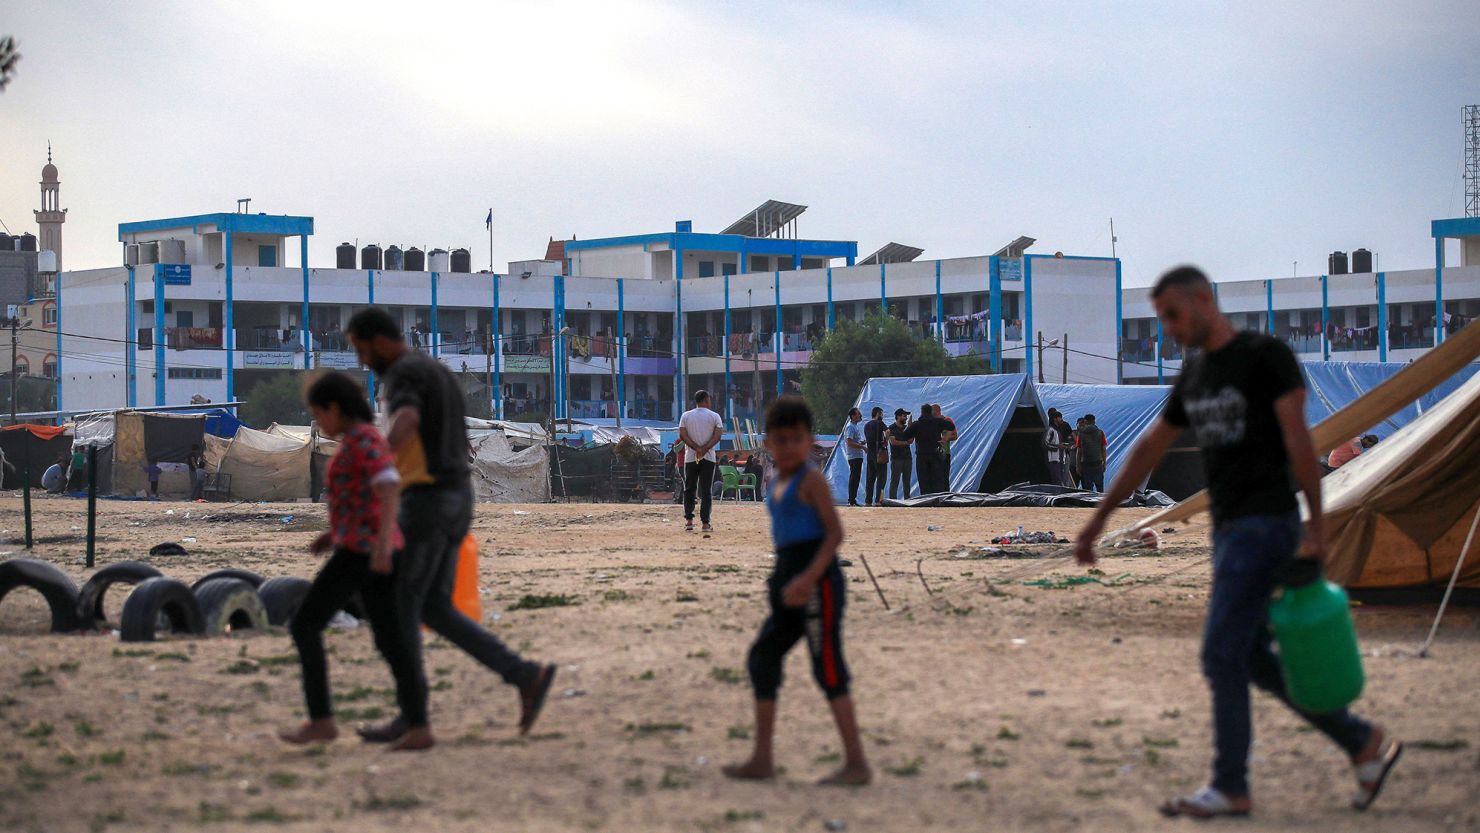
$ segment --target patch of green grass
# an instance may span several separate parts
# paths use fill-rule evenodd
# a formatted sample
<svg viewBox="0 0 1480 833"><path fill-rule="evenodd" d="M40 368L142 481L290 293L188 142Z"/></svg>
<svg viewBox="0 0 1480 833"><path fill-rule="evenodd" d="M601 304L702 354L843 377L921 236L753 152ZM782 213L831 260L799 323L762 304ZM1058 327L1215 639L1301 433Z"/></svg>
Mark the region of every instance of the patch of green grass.
<svg viewBox="0 0 1480 833"><path fill-rule="evenodd" d="M202 775L208 774L212 771L213 767L207 764L197 764L184 761L175 761L163 766L160 772L164 775L174 777Z"/></svg>
<svg viewBox="0 0 1480 833"><path fill-rule="evenodd" d="M128 649L114 648L111 655L116 658L134 658L151 656L154 652L147 649Z"/></svg>
<svg viewBox="0 0 1480 833"><path fill-rule="evenodd" d="M648 669L638 676L636 680L643 681L650 681L654 680L656 676L655 673L652 669Z"/></svg>
<svg viewBox="0 0 1480 833"><path fill-rule="evenodd" d="M251 659L241 659L222 669L221 673L232 675L245 675L254 674L259 671L259 664Z"/></svg>
<svg viewBox="0 0 1480 833"><path fill-rule="evenodd" d="M1112 728L1122 725L1123 721L1121 717L1093 720L1091 724L1097 728Z"/></svg>
<svg viewBox="0 0 1480 833"><path fill-rule="evenodd" d="M71 753L64 753L57 756L56 760L59 765L71 768L77 766L81 763L77 756Z"/></svg>
<svg viewBox="0 0 1480 833"><path fill-rule="evenodd" d="M342 708L336 711L336 718L344 721L375 720L383 718L386 710L379 706L369 706L362 709L350 708Z"/></svg>
<svg viewBox="0 0 1480 833"><path fill-rule="evenodd" d="M123 764L126 757L126 752L123 748L98 754L97 761L103 765L114 766L118 766Z"/></svg>
<svg viewBox="0 0 1480 833"><path fill-rule="evenodd" d="M1162 711L1160 715L1161 719L1179 719L1181 715L1180 709L1172 708L1174 709L1167 709Z"/></svg>
<svg viewBox="0 0 1480 833"><path fill-rule="evenodd" d="M727 734L727 738L731 740L748 740L751 736L750 727L743 725L733 725L728 728Z"/></svg>
<svg viewBox="0 0 1480 833"><path fill-rule="evenodd" d="M610 603L617 603L635 601L639 597L622 590L606 590L602 596L602 601Z"/></svg>
<svg viewBox="0 0 1480 833"><path fill-rule="evenodd" d="M1144 758L1147 765L1152 766L1156 766L1161 763L1162 757L1160 753L1155 749L1144 749Z"/></svg>
<svg viewBox="0 0 1480 833"><path fill-rule="evenodd" d="M447 676L451 675L454 669L451 667L439 667L433 670L436 676Z"/></svg>
<svg viewBox="0 0 1480 833"><path fill-rule="evenodd" d="M567 606L574 606L579 604L579 598L569 594L525 594L513 605L509 607L509 611L522 610L531 610Z"/></svg>
<svg viewBox="0 0 1480 833"><path fill-rule="evenodd" d="M841 761L841 753L837 752L832 752L817 756L814 760L814 763L819 764L835 763Z"/></svg>
<svg viewBox="0 0 1480 833"><path fill-rule="evenodd" d="M1179 746L1179 741L1175 738L1155 738L1148 736L1143 736L1142 742L1144 746L1152 748L1175 748Z"/></svg>
<svg viewBox="0 0 1480 833"><path fill-rule="evenodd" d="M952 784L951 789L954 791L970 791L985 792L989 789L986 781L979 778L967 778Z"/></svg>
<svg viewBox="0 0 1480 833"><path fill-rule="evenodd" d="M688 723L674 722L644 722L636 724L630 723L624 728L635 737L648 737L668 733L685 733L691 731L691 727Z"/></svg>
<svg viewBox="0 0 1480 833"><path fill-rule="evenodd" d="M63 662L58 665L58 670L64 673L75 673L80 669L81 661L66 661L68 662Z"/></svg>
<svg viewBox="0 0 1480 833"><path fill-rule="evenodd" d="M914 777L919 775L922 771L924 760L921 756L909 759L906 759L896 766L887 766L883 767L884 771L897 777Z"/></svg>
<svg viewBox="0 0 1480 833"><path fill-rule="evenodd" d="M1468 748L1469 744L1466 740L1459 739L1436 740L1432 739L1422 739L1409 742L1414 748L1433 751L1456 751Z"/></svg>
<svg viewBox="0 0 1480 833"><path fill-rule="evenodd" d="M281 789L292 789L298 787L301 782L301 776L295 773L282 771L275 771L267 773L266 780L269 785Z"/></svg>
<svg viewBox="0 0 1480 833"><path fill-rule="evenodd" d="M141 740L145 742L156 741L167 741L173 739L172 736L166 733L151 730L146 732L141 736Z"/></svg>
<svg viewBox="0 0 1480 833"><path fill-rule="evenodd" d="M666 767L663 775L658 784L658 788L662 790L675 790L688 788L691 783L687 780L688 772L685 767Z"/></svg>
<svg viewBox="0 0 1480 833"><path fill-rule="evenodd" d="M382 690L374 687L362 686L358 686L346 692L336 692L331 695L331 700L335 703L344 703L361 701L380 694Z"/></svg>
<svg viewBox="0 0 1480 833"><path fill-rule="evenodd" d="M1011 741L1015 741L1019 739L1020 735L1012 731L1009 727L1004 726L1000 728L996 737L1000 740Z"/></svg>
<svg viewBox="0 0 1480 833"><path fill-rule="evenodd" d="M22 673L20 679L20 683L23 687L34 688L55 685L54 680L49 676L45 670L39 667L33 667Z"/></svg>
<svg viewBox="0 0 1480 833"><path fill-rule="evenodd" d="M1071 738L1065 744L1067 748L1076 749L1091 749L1095 746L1090 740L1081 738Z"/></svg>
<svg viewBox="0 0 1480 833"><path fill-rule="evenodd" d="M96 815L89 821L89 828L90 833L100 833L106 829L109 824L121 823L127 819L124 810L115 809L102 814Z"/></svg>
<svg viewBox="0 0 1480 833"><path fill-rule="evenodd" d="M729 824L762 819L765 815L762 811L752 810L742 811L727 809L722 818L723 822Z"/></svg>
<svg viewBox="0 0 1480 833"><path fill-rule="evenodd" d="M74 732L80 737L94 737L102 734L102 731L86 720L78 720L73 723Z"/></svg>
<svg viewBox="0 0 1480 833"><path fill-rule="evenodd" d="M694 659L705 659L710 658L711 654L708 650L700 649L702 650L687 653L685 658Z"/></svg>
<svg viewBox="0 0 1480 833"><path fill-rule="evenodd" d="M409 810L422 806L424 802L415 795L407 793L382 796L372 792L367 800L359 805L360 809L369 812L396 810Z"/></svg>
<svg viewBox="0 0 1480 833"><path fill-rule="evenodd" d="M299 661L299 657L295 654L281 654L264 657L257 659L257 664L261 667L271 667L297 665Z"/></svg>
<svg viewBox="0 0 1480 833"><path fill-rule="evenodd" d="M623 788L627 793L639 795L645 793L646 787L644 779L640 776L635 776L623 780Z"/></svg>
<svg viewBox="0 0 1480 833"><path fill-rule="evenodd" d="M242 818L248 823L267 823L280 824L293 820L293 818L282 813L274 807L269 806L252 811Z"/></svg>
<svg viewBox="0 0 1480 833"><path fill-rule="evenodd" d="M710 669L710 677L715 681L727 684L736 685L743 683L746 677L739 671L732 668L715 666Z"/></svg>
<svg viewBox="0 0 1480 833"><path fill-rule="evenodd" d="M197 810L197 820L201 823L218 823L230 821L234 818L226 806L200 801Z"/></svg>
<svg viewBox="0 0 1480 833"><path fill-rule="evenodd" d="M1081 788L1076 788L1075 793L1079 797L1091 799L1097 799L1103 797L1107 791L1103 790L1097 790Z"/></svg>
<svg viewBox="0 0 1480 833"><path fill-rule="evenodd" d="M443 679L434 684L430 687L430 691L437 692L449 690L453 687L453 683L449 680Z"/></svg>
<svg viewBox="0 0 1480 833"><path fill-rule="evenodd" d="M41 739L48 738L54 733L55 729L53 725L44 721L39 721L33 725L23 733L23 737L31 739Z"/></svg>
<svg viewBox="0 0 1480 833"><path fill-rule="evenodd" d="M678 591L674 600L681 603L698 602L700 597L692 593L685 591Z"/></svg>
<svg viewBox="0 0 1480 833"><path fill-rule="evenodd" d="M189 656L183 653L177 652L161 652L155 654L155 659L162 661L190 662L191 660Z"/></svg>

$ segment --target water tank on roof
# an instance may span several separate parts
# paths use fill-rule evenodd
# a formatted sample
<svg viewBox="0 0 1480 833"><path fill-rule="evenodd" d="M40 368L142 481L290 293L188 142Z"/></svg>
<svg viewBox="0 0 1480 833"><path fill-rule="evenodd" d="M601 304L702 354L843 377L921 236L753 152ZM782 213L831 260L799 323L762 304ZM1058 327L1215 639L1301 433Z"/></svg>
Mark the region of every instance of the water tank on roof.
<svg viewBox="0 0 1480 833"><path fill-rule="evenodd" d="M417 247L412 247L404 253L404 268L408 271L425 271L425 253Z"/></svg>
<svg viewBox="0 0 1480 833"><path fill-rule="evenodd" d="M1366 274L1373 272L1373 258L1372 253L1364 248L1359 248L1351 253L1351 272L1357 274Z"/></svg>
<svg viewBox="0 0 1480 833"><path fill-rule="evenodd" d="M336 247L336 269L349 269L351 270L356 268L356 253L355 246L347 242L345 242Z"/></svg>
<svg viewBox="0 0 1480 833"><path fill-rule="evenodd" d="M471 263L470 254L468 250L464 248L459 248L453 250L450 254L450 267L452 272L457 273L471 273Z"/></svg>
<svg viewBox="0 0 1480 833"><path fill-rule="evenodd" d="M124 261L125 265L130 267L135 266L139 263L140 248L137 243L131 243L125 245Z"/></svg>
<svg viewBox="0 0 1480 833"><path fill-rule="evenodd" d="M404 269L404 254L401 248L396 245L390 245L385 252L385 266L387 270L398 271Z"/></svg>
<svg viewBox="0 0 1480 833"><path fill-rule="evenodd" d="M10 235L0 231L0 251L14 251L14 238Z"/></svg>
<svg viewBox="0 0 1480 833"><path fill-rule="evenodd" d="M1346 252L1338 251L1331 253L1328 259L1328 274L1333 275L1340 275L1348 273L1348 261Z"/></svg>
<svg viewBox="0 0 1480 833"><path fill-rule="evenodd" d="M153 264L159 262L159 246L157 241L151 241L138 244L139 248L138 263L143 264Z"/></svg>
<svg viewBox="0 0 1480 833"><path fill-rule="evenodd" d="M446 250L440 249L432 249L428 255L429 271L440 273L445 273L449 271L449 256Z"/></svg>
<svg viewBox="0 0 1480 833"><path fill-rule="evenodd" d="M16 250L26 252L37 252L37 237L27 231L15 239L17 240Z"/></svg>
<svg viewBox="0 0 1480 833"><path fill-rule="evenodd" d="M382 269L381 249L377 244L369 244L361 248L361 268L366 269Z"/></svg>
<svg viewBox="0 0 1480 833"><path fill-rule="evenodd" d="M181 264L186 263L185 242L179 239L166 239L159 242L159 262L163 264Z"/></svg>

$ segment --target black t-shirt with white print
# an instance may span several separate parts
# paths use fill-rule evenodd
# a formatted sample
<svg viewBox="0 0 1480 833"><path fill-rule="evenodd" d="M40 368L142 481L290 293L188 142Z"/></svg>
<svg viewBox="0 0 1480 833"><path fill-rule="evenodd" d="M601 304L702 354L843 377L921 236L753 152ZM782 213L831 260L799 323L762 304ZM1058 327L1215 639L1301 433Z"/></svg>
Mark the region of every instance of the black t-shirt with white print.
<svg viewBox="0 0 1480 833"><path fill-rule="evenodd" d="M1286 513L1297 508L1288 455L1273 404L1282 396L1305 385L1296 357L1287 345L1268 336L1242 331L1227 345L1218 351L1201 353L1187 361L1162 414L1170 425L1192 428L1202 453L1215 523L1244 516Z"/></svg>

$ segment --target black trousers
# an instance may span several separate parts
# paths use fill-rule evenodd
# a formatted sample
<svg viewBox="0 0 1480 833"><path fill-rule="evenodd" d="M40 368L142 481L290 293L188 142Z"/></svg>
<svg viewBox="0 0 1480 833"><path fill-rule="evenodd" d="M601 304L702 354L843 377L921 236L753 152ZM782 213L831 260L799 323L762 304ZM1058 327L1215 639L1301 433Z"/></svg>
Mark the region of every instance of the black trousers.
<svg viewBox="0 0 1480 833"><path fill-rule="evenodd" d="M748 653L747 666L756 700L776 701L782 681L785 655L805 636L811 658L814 677L829 701L847 695L851 679L842 648L842 620L845 604L845 580L835 561L813 589L805 606L801 608L786 607L780 598L786 580L774 573L768 581L770 612ZM795 545L815 553L820 541ZM785 557L778 551L778 563Z"/></svg>
<svg viewBox="0 0 1480 833"><path fill-rule="evenodd" d="M889 491L889 499L895 499L901 496L900 486L902 485L902 497L906 499L910 498L912 459L907 457L893 457L890 462Z"/></svg>
<svg viewBox="0 0 1480 833"><path fill-rule="evenodd" d="M864 460L860 458L846 460L849 470L849 480L847 494L848 504L857 504L857 493L861 478Z"/></svg>
<svg viewBox="0 0 1480 833"><path fill-rule="evenodd" d="M882 501L888 474L888 467L887 462L880 462L875 454L870 454L866 464L865 503L876 504Z"/></svg>
<svg viewBox="0 0 1480 833"><path fill-rule="evenodd" d="M941 474L944 464L936 450L917 452L916 459L917 477L921 494L931 494L945 491L947 487L944 483L945 478Z"/></svg>
<svg viewBox="0 0 1480 833"><path fill-rule="evenodd" d="M369 555L337 547L316 576L302 604L290 624L290 631L300 657L302 680L309 717L316 720L332 717L332 709L323 633L331 618L358 592L373 631L376 646L389 666L395 681L397 702L404 720L411 726L427 725L427 686L422 664L419 639L408 640L396 608L395 584L393 578L373 573L369 568Z"/></svg>
<svg viewBox="0 0 1480 833"><path fill-rule="evenodd" d="M701 459L685 463L684 514L686 520L693 521L696 498L698 499L701 521L706 525L710 523L712 504L712 485L717 465L712 461Z"/></svg>
<svg viewBox="0 0 1480 833"><path fill-rule="evenodd" d="M479 623L459 612L451 602L460 548L470 526L473 498L470 483L448 488L414 487L403 491L398 519L407 548L397 559L394 576L399 611L420 611L420 615L402 615L398 622L403 631L419 638L422 623L448 640L512 685L523 686L536 680L541 666L523 659Z"/></svg>

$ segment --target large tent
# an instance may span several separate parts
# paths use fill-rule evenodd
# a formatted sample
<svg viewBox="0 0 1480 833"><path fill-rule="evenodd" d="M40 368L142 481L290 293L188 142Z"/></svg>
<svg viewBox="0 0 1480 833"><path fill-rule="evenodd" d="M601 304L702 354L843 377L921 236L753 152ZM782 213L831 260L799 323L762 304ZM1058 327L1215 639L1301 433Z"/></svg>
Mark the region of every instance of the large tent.
<svg viewBox="0 0 1480 833"><path fill-rule="evenodd" d="M1401 363L1341 362L1304 362L1303 367L1308 387L1306 410L1307 423L1313 426L1340 410L1374 387L1390 378L1408 365ZM1460 387L1480 370L1480 365L1470 364L1452 376L1367 431L1384 439L1432 408Z"/></svg>
<svg viewBox="0 0 1480 833"><path fill-rule="evenodd" d="M1480 503L1480 392L1480 375L1472 374L1468 381L1377 446L1337 470L1322 482L1328 550L1327 570L1332 579L1355 589L1399 589L1441 585L1449 581ZM1471 548L1456 586L1480 589L1480 556Z"/></svg>
<svg viewBox="0 0 1480 833"><path fill-rule="evenodd" d="M1036 384L1036 390L1044 408L1057 408L1072 428L1079 417L1092 413L1100 429L1105 433L1108 443L1105 480L1107 485L1114 478L1140 436L1156 424L1171 392L1171 386L1120 385ZM1163 492L1178 501L1205 487L1205 477L1199 452L1190 432L1183 432L1153 472L1144 488Z"/></svg>
<svg viewBox="0 0 1480 833"><path fill-rule="evenodd" d="M310 463L313 450L310 438L297 436L291 427L274 426L275 432L260 431L242 426L230 440L207 435L204 453L207 472L229 476L228 497L239 500L266 501L288 501L310 497Z"/></svg>
<svg viewBox="0 0 1480 833"><path fill-rule="evenodd" d="M0 429L0 453L7 464L0 473L0 489L20 489L28 466L30 471L30 482L33 487L39 487L44 473L49 466L60 461L64 463L70 458L72 440L63 426L48 426L22 423Z"/></svg>

